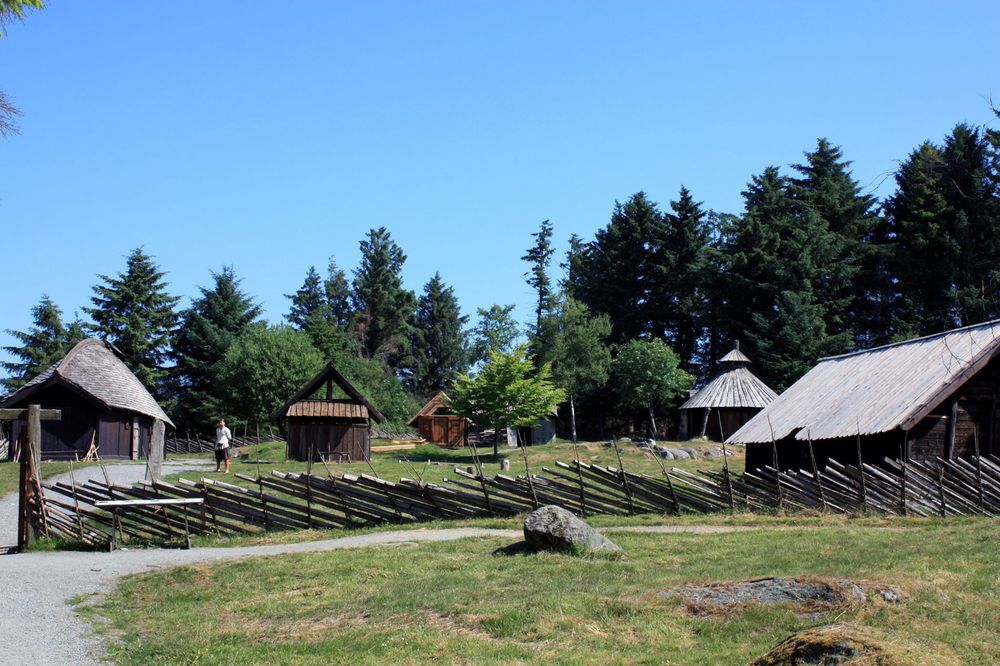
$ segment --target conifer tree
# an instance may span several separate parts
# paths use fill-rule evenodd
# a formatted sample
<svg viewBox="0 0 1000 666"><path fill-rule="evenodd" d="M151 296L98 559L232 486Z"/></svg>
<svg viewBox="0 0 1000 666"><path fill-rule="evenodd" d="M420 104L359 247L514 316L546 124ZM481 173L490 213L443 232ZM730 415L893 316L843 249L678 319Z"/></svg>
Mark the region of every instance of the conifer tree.
<svg viewBox="0 0 1000 666"><path fill-rule="evenodd" d="M325 317L341 328L346 330L350 325L353 313L351 305L351 287L344 271L339 269L335 261L331 258L328 264L327 276L324 282L325 306Z"/></svg>
<svg viewBox="0 0 1000 666"><path fill-rule="evenodd" d="M113 278L103 274L99 276L103 283L94 286L93 307L83 308L94 322L87 327L102 338L112 343L122 352L124 362L155 397L163 397L166 391L163 382L167 375L164 367L177 323L177 313L173 310L180 298L166 293L165 274L141 248L136 248L127 258L125 271Z"/></svg>
<svg viewBox="0 0 1000 666"><path fill-rule="evenodd" d="M532 335L537 338L540 334L542 320L551 308L552 295L548 269L554 249L551 243L553 228L549 220L544 220L540 226L539 231L531 234L535 242L520 259L529 263L529 270L524 274L529 285L535 292L535 316Z"/></svg>
<svg viewBox="0 0 1000 666"><path fill-rule="evenodd" d="M285 294L291 301L290 311L285 317L288 322L300 330L304 330L311 316L322 311L326 301L323 283L314 265L310 266L302 286L293 294Z"/></svg>
<svg viewBox="0 0 1000 666"><path fill-rule="evenodd" d="M410 347L406 360L411 385L419 392L426 395L445 388L467 369L467 351L462 328L469 318L461 315L459 305L452 288L445 284L437 272L427 283L418 301L413 323Z"/></svg>
<svg viewBox="0 0 1000 666"><path fill-rule="evenodd" d="M402 287L401 272L406 256L386 229L382 228L369 230L368 237L360 242L362 256L360 266L355 270L352 295L362 353L368 357L380 356L394 365L396 359L407 343L410 331L409 322L415 307L415 295Z"/></svg>
<svg viewBox="0 0 1000 666"><path fill-rule="evenodd" d="M5 361L0 364L9 375L0 382L6 391L12 392L20 388L28 381L61 359L73 346L85 337L80 322L73 322L68 327L63 324L59 307L44 293L39 303L31 309L32 324L27 331L5 330L19 342L20 346L5 346L3 350L18 360Z"/></svg>
<svg viewBox="0 0 1000 666"><path fill-rule="evenodd" d="M218 379L219 365L230 347L240 335L258 320L262 310L240 287L240 282L231 266L225 266L220 273L212 273L214 284L212 288L199 287L200 294L180 316L180 322L171 353L175 364L171 371L171 389L177 404L174 419L177 426L199 431L209 431L221 415L223 403L223 390Z"/></svg>

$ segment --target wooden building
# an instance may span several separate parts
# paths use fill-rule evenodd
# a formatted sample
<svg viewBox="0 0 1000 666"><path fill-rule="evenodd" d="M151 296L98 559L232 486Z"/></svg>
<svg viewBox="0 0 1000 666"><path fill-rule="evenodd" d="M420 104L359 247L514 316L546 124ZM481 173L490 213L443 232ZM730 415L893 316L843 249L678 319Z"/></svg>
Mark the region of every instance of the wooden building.
<svg viewBox="0 0 1000 666"><path fill-rule="evenodd" d="M777 397L776 393L748 369L752 361L740 351L738 341L733 349L719 360L721 371L688 399L680 408L679 439L706 438L716 441L721 441L733 434Z"/></svg>
<svg viewBox="0 0 1000 666"><path fill-rule="evenodd" d="M86 339L77 344L64 358L35 377L0 403L0 408L23 408L30 404L39 404L44 408L61 410L61 419L57 421L42 421L41 458L49 460L83 458L94 444L101 459L136 459L149 456L154 422L158 420L172 427L172 423L153 397L122 361L120 352L110 343L95 339ZM26 421L13 421L12 440L17 442L26 426ZM162 459L163 451L158 451L153 458Z"/></svg>
<svg viewBox="0 0 1000 666"><path fill-rule="evenodd" d="M727 441L747 446L746 468L750 470L771 464L776 451L781 469L811 469L810 447L820 468L830 459L856 464L859 456L867 463L881 463L885 457L927 461L973 455L978 448L983 454L1000 454L1000 423L996 400L1000 389L1000 319L934 335L824 359L738 431Z"/></svg>
<svg viewBox="0 0 1000 666"><path fill-rule="evenodd" d="M443 391L438 391L407 423L418 428L421 437L429 442L446 446L463 447L465 443L467 434L468 422L465 417L453 414L448 405L448 395Z"/></svg>
<svg viewBox="0 0 1000 666"><path fill-rule="evenodd" d="M370 459L370 421L384 422L385 418L332 364L328 364L324 369L302 387L273 417L277 420L286 419L288 457L302 461L308 460L311 455L314 460L355 461ZM338 387L347 398L334 398L334 387ZM325 398L316 398L317 393L324 392Z"/></svg>

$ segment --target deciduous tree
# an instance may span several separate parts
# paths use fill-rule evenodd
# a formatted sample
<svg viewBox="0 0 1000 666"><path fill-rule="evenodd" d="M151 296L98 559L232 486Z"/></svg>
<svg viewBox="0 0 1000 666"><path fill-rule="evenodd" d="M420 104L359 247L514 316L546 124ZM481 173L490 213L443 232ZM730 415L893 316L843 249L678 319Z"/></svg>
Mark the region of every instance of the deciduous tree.
<svg viewBox="0 0 1000 666"><path fill-rule="evenodd" d="M661 339L635 339L620 347L613 364L613 371L619 395L623 403L630 408L645 410L648 415L652 438L656 438L657 429L655 415L656 409L669 404L676 398L680 396L693 384L694 378L680 368L678 357Z"/></svg>

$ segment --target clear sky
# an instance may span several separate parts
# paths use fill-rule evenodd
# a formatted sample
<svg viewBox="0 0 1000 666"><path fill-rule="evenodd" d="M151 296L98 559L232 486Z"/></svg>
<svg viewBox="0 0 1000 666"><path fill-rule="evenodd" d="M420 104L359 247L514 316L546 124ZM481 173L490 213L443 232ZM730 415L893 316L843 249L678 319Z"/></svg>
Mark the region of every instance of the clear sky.
<svg viewBox="0 0 1000 666"><path fill-rule="evenodd" d="M529 319L531 297L520 258L542 219L553 220L560 255L571 232L588 238L607 221L614 202L642 189L665 207L683 183L709 208L738 213L746 180L768 165L796 163L821 135L842 146L861 184L881 196L893 191L892 171L924 139L940 140L956 122L988 123L990 97L1000 102L1000 2L687 2L313 1L129 2L52 0L0 39L0 85L23 111L22 134L0 141L0 329L27 327L30 307L48 292L69 317L87 303L98 273L117 274L131 248L142 245L168 273L171 292L189 298L224 264L232 264L272 321L280 320L310 264L323 268L331 255L348 271L358 263L358 242L367 229L386 225L406 253L405 284L417 292L436 270L454 287L466 314L493 303L517 303L520 321Z"/></svg>

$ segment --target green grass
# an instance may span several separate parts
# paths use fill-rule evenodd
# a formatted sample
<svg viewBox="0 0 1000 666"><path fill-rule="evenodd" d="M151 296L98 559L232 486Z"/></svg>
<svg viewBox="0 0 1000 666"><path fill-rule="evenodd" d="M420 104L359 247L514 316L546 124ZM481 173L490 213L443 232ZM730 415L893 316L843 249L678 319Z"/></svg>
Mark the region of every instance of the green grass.
<svg viewBox="0 0 1000 666"><path fill-rule="evenodd" d="M630 554L624 560L551 554L498 557L490 553L507 542L497 539L470 539L456 542L246 559L231 563L184 567L125 578L115 593L83 612L105 619L97 624L115 638L109 652L117 663L175 664L475 663L636 664L745 664L793 631L837 621L858 623L888 638L894 657L903 663L1000 663L1000 643L996 639L996 619L1000 614L999 523L984 519L887 521L766 518L751 519L760 529L719 534L611 534ZM900 606L873 599L863 607L813 617L786 607L748 607L720 615L692 614L676 600L656 597L655 591L682 583L747 579L770 575L840 577L901 586L909 598Z"/></svg>
<svg viewBox="0 0 1000 666"><path fill-rule="evenodd" d="M0 497L18 491L19 479L19 462L0 462ZM70 462L41 462L41 474L43 479L70 471ZM94 463L73 463L73 469L79 469Z"/></svg>

